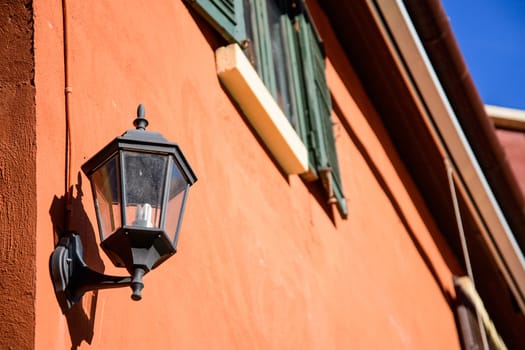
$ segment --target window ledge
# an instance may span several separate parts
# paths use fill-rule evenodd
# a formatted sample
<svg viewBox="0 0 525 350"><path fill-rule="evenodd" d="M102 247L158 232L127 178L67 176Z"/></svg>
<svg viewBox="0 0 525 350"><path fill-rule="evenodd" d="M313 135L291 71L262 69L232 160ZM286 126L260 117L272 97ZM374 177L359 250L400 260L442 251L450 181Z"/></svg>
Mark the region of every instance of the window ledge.
<svg viewBox="0 0 525 350"><path fill-rule="evenodd" d="M244 114L263 141L276 160L287 174L301 174L308 171L308 152L304 144L279 107L240 48L237 44L232 44L216 50L217 73L220 80L233 99L237 102Z"/></svg>

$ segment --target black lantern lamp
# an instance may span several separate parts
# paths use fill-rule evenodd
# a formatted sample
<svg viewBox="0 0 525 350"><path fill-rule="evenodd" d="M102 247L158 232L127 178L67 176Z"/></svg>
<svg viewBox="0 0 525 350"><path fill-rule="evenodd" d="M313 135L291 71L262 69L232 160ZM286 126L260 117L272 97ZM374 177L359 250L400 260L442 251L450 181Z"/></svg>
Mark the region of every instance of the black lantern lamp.
<svg viewBox="0 0 525 350"><path fill-rule="evenodd" d="M83 165L82 170L90 180L95 204L96 214L102 247L116 267L125 267L132 276L128 277L107 276L92 270L83 262L82 247L78 234L70 233L62 237L51 258L51 272L57 297L63 309L71 307L87 290L132 286L132 299L141 300L142 276L159 265L176 252L177 243L185 204L189 188L197 179L177 144L169 142L159 133L145 130L148 124L143 106L139 105L133 129L116 138Z"/></svg>

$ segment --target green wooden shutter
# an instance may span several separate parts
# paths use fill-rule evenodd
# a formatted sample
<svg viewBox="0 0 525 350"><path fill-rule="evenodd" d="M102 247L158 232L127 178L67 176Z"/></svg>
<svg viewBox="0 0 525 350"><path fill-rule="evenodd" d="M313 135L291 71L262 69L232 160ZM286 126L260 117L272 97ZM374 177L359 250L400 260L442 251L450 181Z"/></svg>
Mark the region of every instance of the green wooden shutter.
<svg viewBox="0 0 525 350"><path fill-rule="evenodd" d="M310 156L314 158L315 171L321 180L330 200L335 202L340 213L345 219L348 215L348 211L345 198L343 193L342 184L335 145L335 141L331 116L331 98L325 78L325 64L323 51L314 28L303 13L296 17L299 39L299 43L302 61L308 111L308 124L310 128Z"/></svg>
<svg viewBox="0 0 525 350"><path fill-rule="evenodd" d="M253 13L251 14L254 18L254 24L253 28L254 32L254 42L257 60L257 71L269 92L275 97L277 92L274 74L275 74L273 58L272 57L272 41L269 27L268 26L268 13L266 0L252 0Z"/></svg>
<svg viewBox="0 0 525 350"><path fill-rule="evenodd" d="M218 30L225 39L231 42L236 42L241 45L246 38L246 32L244 20L243 0L184 0L187 2L194 8L217 30Z"/></svg>
<svg viewBox="0 0 525 350"><path fill-rule="evenodd" d="M285 14L281 19L281 24L283 32L285 54L287 55L287 60L288 64L286 68L291 91L290 95L292 112L297 118L298 130L296 130L307 148L309 148L308 137L309 128L306 118L306 108L304 92L304 86L300 53L299 44L297 38L297 34L290 19Z"/></svg>

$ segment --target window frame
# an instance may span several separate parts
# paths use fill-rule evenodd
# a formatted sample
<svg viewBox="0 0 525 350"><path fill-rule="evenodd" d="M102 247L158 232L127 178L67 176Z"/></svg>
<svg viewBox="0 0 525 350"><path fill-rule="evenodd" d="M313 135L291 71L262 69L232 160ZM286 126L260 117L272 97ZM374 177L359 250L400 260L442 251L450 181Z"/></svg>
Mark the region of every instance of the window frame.
<svg viewBox="0 0 525 350"><path fill-rule="evenodd" d="M292 127L292 117L276 112L274 106L261 107L263 100L267 102L267 94L254 92L261 100L246 99L245 93L232 86L233 82L241 82L248 88L253 85L260 89L260 84L251 82L253 74L244 72L224 62L229 61L223 57L229 56L231 60L241 60L233 51L227 54L222 50L221 59L217 50L218 73L221 80L243 111L283 169L290 174L291 167L307 181L320 180L328 196L328 202L336 205L342 217L346 218L348 214L346 202L343 192L331 116L331 96L325 79L325 55L322 41L303 0L272 0L281 10L280 22L281 34L285 56L284 69L287 73L288 97L290 101L290 108L297 119L296 126L292 128L302 142L307 151L306 169L304 165L304 156L302 148L298 153L283 157L278 148L282 146L293 153L299 149L294 138L286 134L273 140L276 134L269 130L288 129L282 125L282 115ZM228 10L234 11L234 15L213 18L209 12L205 17L230 42L237 42L255 65L261 81L276 102L279 98L274 76L275 72L272 50L272 41L267 4L270 0L186 0L201 13L216 9L218 4L223 5L227 3ZM252 27L247 29L244 21L238 20L236 26L244 26L244 34L251 33L254 41L236 36L236 32L224 32L230 18L245 19L248 17ZM258 110L274 111L265 121L261 122L258 115L248 115L254 106L259 106ZM294 159L300 166L281 163L281 159ZM261 125L268 130L260 130ZM274 141L281 146L273 145ZM223 63L219 68L219 61Z"/></svg>

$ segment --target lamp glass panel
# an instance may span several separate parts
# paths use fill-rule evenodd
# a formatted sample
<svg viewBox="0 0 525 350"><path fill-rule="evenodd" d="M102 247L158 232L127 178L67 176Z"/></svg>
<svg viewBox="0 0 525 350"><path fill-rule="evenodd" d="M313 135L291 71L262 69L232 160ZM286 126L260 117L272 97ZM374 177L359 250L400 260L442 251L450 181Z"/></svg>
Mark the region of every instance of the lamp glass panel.
<svg viewBox="0 0 525 350"><path fill-rule="evenodd" d="M123 180L125 192L125 201L126 205L125 216L125 225L138 227L155 228L160 228L160 218L162 210L162 194L165 182L167 169L168 156L159 154L123 151Z"/></svg>
<svg viewBox="0 0 525 350"><path fill-rule="evenodd" d="M109 235L113 233L121 224L121 211L119 177L118 157L115 155L102 166L97 169L91 176L91 180L99 227L101 240L103 240Z"/></svg>
<svg viewBox="0 0 525 350"><path fill-rule="evenodd" d="M177 164L172 156L170 156L170 166L169 177L170 181L168 202L166 212L165 231L175 246L182 219L184 205L189 185L186 179L182 174Z"/></svg>

